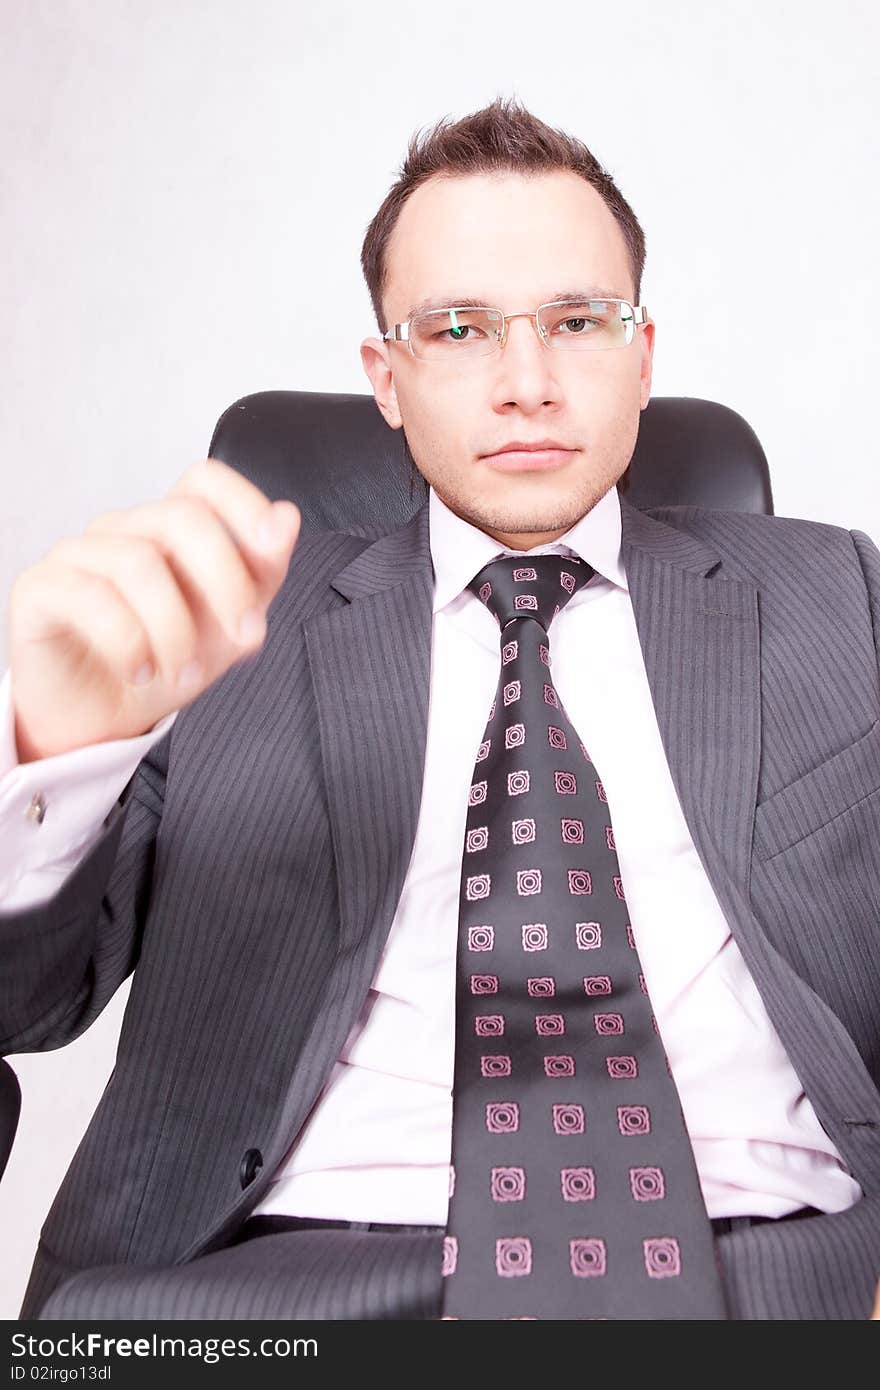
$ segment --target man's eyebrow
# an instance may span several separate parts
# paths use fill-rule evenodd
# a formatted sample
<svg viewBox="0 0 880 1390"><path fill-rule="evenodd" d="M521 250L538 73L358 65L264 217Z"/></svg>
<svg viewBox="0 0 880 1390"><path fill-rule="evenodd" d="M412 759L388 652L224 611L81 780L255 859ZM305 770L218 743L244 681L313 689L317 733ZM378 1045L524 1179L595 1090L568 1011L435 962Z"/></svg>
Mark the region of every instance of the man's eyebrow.
<svg viewBox="0 0 880 1390"><path fill-rule="evenodd" d="M418 314L450 307L475 308L480 307L496 307L489 304L485 297L481 298L451 295L427 297L409 309L408 319ZM626 299L627 295L617 290L595 285L573 289L565 290L550 294L542 303L548 303L560 300L582 300L596 298Z"/></svg>

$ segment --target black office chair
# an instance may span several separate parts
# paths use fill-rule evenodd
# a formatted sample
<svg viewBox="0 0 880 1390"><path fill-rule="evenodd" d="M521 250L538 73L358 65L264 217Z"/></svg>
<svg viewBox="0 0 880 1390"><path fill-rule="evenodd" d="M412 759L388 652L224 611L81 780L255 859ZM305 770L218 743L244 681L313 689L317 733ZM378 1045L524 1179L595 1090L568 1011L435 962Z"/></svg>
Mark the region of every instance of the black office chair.
<svg viewBox="0 0 880 1390"><path fill-rule="evenodd" d="M403 431L389 428L372 395L291 391L266 391L245 396L228 407L216 425L208 452L251 479L272 501L290 497L302 512L301 532L336 530L384 532L403 526L427 498L427 485L419 473L410 491L413 470ZM629 468L617 485L630 503L641 510L666 505L694 505L716 509L773 514L768 464L760 442L749 424L732 409L712 401L682 397L657 397L641 413L637 443Z"/></svg>
<svg viewBox="0 0 880 1390"><path fill-rule="evenodd" d="M270 499L291 498L302 511L301 533L320 530L389 531L404 525L428 496L425 480L413 470L403 431L389 428L372 395L294 391L265 391L245 396L228 407L216 425L208 452L251 479ZM726 406L697 398L661 397L652 399L640 418L637 444L628 470L618 485L631 504L640 509L666 505L694 505L717 509L773 514L768 464L759 440L744 418ZM0 1175L11 1148L20 1112L20 1092L15 1074L0 1058Z"/></svg>

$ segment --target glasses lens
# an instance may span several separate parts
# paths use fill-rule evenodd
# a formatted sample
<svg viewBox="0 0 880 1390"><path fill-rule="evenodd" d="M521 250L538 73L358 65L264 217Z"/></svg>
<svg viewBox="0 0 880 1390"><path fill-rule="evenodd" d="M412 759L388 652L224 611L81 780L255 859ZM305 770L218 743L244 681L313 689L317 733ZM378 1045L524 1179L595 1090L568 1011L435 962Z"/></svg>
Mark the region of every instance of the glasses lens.
<svg viewBox="0 0 880 1390"><path fill-rule="evenodd" d="M491 309L450 308L419 315L412 320L410 334L414 354L418 357L430 360L479 357L494 352L499 344L503 318L499 312Z"/></svg>
<svg viewBox="0 0 880 1390"><path fill-rule="evenodd" d="M632 305L623 300L570 301L541 307L538 320L550 348L567 351L590 351L623 348L632 341L634 329L634 313ZM409 338L415 355L426 360L445 360L477 358L494 353L499 348L503 321L500 311L492 309L449 308L430 312L413 318Z"/></svg>
<svg viewBox="0 0 880 1390"><path fill-rule="evenodd" d="M633 308L629 303L616 300L593 300L544 306L539 313L539 321L549 345L555 349L578 351L603 350L626 347L632 338L634 321Z"/></svg>

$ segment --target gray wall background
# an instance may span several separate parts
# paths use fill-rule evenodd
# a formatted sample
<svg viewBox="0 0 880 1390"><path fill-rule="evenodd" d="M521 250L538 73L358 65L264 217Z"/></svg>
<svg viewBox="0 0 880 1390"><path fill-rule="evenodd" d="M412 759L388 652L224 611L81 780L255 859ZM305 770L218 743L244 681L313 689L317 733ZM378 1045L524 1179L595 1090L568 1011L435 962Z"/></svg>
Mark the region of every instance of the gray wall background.
<svg viewBox="0 0 880 1390"><path fill-rule="evenodd" d="M427 8L375 7L337 0L313 8L265 0L0 0L0 452L3 486L0 561L4 606L15 575L100 512L160 498L207 448L215 420L230 401L251 391L280 388L371 393L357 345L376 330L358 259L365 229L395 177L411 133L447 115L455 119L503 94L519 96L540 118L582 138L619 183L646 230L648 253L642 297L657 325L653 392L714 398L742 413L756 429L770 460L777 513L860 528L880 542L880 508L873 410L880 355L868 270L880 238L877 55L880 12L869 0L734 0L714 8L686 0L631 0L625 8L596 3L448 0ZM67 1049L13 1059L25 1093L20 1131L0 1192L0 1317L16 1318L40 1226L112 1068L127 984L93 1027ZM8 663L8 631L3 624L0 670Z"/></svg>

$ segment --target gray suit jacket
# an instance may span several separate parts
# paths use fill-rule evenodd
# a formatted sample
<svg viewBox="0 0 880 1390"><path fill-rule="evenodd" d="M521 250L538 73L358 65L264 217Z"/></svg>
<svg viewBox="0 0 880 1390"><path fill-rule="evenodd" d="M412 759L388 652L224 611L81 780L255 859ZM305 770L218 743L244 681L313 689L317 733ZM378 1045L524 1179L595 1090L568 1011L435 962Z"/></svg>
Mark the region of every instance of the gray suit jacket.
<svg viewBox="0 0 880 1390"><path fill-rule="evenodd" d="M329 532L302 535L270 613L266 644L182 711L171 730L143 759L89 854L47 905L0 915L0 1054L59 1048L84 1031L135 969L113 1074L45 1222L21 1316L34 1317L57 1284L80 1269L106 1264L177 1265L221 1247L257 1204L319 1096L369 989L404 884L419 812L427 723L433 582L426 502L404 527L390 534ZM847 1216L847 1231L862 1234L867 1270L880 1229L880 553L866 534L812 521L682 507L637 511L621 496L623 554L646 669L671 773L698 853L803 1087L866 1197Z"/></svg>

